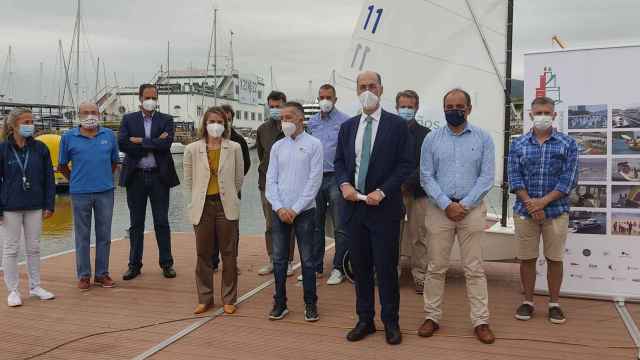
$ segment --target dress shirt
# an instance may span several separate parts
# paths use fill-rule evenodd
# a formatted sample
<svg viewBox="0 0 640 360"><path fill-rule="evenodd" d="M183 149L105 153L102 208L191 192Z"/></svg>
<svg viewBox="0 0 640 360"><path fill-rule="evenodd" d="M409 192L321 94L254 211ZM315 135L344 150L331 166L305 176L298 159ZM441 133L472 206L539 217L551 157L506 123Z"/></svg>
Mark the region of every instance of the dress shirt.
<svg viewBox="0 0 640 360"><path fill-rule="evenodd" d="M456 134L447 126L434 130L426 137L421 150L420 178L421 184L433 202L442 209L446 209L453 199L458 199L464 208L471 209L479 205L494 184L495 170L495 154L494 145L491 137L487 132L468 123L462 133Z"/></svg>
<svg viewBox="0 0 640 360"><path fill-rule="evenodd" d="M315 207L315 198L321 186L323 174L322 170L323 156L322 144L319 140L303 131L293 139L288 137L279 140L272 146L266 180L266 196L274 211L284 208L289 208L298 214Z"/></svg>
<svg viewBox="0 0 640 360"><path fill-rule="evenodd" d="M147 169L156 167L156 161L153 152L146 153L148 154L139 160L138 167L140 168ZM152 121L154 113L148 116L142 111L141 113L143 117L145 133L145 138L151 138Z"/></svg>
<svg viewBox="0 0 640 360"><path fill-rule="evenodd" d="M357 181L359 173L361 158L364 133L366 125L366 119L371 116L372 120L372 130L371 149L371 153L373 150L375 145L375 141L377 133L378 126L381 118L382 112L382 108L380 105L377 110L369 116L363 112L360 120L356 135L355 144L355 151L356 155L355 164L355 173L354 184L357 184ZM363 191L361 188L357 190Z"/></svg>
<svg viewBox="0 0 640 360"><path fill-rule="evenodd" d="M349 116L334 107L332 111L324 115L320 112L311 117L308 123L308 127L310 134L320 140L323 146L323 170L325 173L330 172L334 172L334 161L340 127L343 123L349 119Z"/></svg>

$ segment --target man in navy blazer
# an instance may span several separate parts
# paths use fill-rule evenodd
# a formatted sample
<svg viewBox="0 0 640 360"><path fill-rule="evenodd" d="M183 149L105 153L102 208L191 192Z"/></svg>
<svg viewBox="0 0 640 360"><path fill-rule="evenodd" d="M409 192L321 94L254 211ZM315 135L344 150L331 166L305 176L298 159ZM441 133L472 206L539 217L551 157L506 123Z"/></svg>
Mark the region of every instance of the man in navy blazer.
<svg viewBox="0 0 640 360"><path fill-rule="evenodd" d="M355 277L356 291L356 310L360 320L347 336L348 341L358 341L375 332L374 268L379 288L382 320L385 326L386 341L390 344L398 344L402 341L399 326L399 289L397 268L398 260L400 223L404 216L401 186L414 170L416 163L406 122L398 116L382 110L379 99L383 92L381 75L369 71L359 74L357 81L357 90L362 106L362 114L354 117L342 124L339 134L335 160L336 177L346 203L343 216L351 243L351 263Z"/></svg>
<svg viewBox="0 0 640 360"><path fill-rule="evenodd" d="M125 115L119 131L118 142L120 150L126 154L120 178L120 186L126 187L128 205L130 212L130 252L128 269L123 276L123 280L131 280L140 274L144 244L144 226L146 214L147 198L151 203L155 233L159 251L159 262L165 277L172 278L176 277L171 251L171 236L168 218L170 188L180 185L170 150L174 135L174 125L172 116L156 111L158 95L157 86L149 84L142 84L139 91L139 98L142 105L141 111Z"/></svg>

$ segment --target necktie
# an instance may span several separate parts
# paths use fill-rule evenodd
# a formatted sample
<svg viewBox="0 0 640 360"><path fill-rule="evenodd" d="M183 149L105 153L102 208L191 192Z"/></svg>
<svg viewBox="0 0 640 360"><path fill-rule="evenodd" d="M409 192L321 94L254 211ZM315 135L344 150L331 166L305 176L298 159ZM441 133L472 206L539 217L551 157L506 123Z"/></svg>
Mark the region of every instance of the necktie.
<svg viewBox="0 0 640 360"><path fill-rule="evenodd" d="M358 189L361 192L365 192L366 179L368 170L371 152L372 142L372 124L373 118L369 116L366 119L366 125L364 131L362 146L361 157L358 176L357 183Z"/></svg>

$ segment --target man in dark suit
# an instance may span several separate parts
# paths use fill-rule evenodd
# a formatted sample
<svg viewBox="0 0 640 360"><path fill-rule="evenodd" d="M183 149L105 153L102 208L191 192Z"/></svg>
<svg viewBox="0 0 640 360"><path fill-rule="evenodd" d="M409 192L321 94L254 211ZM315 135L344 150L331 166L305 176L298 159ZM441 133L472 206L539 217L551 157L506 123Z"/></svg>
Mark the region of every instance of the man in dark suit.
<svg viewBox="0 0 640 360"><path fill-rule="evenodd" d="M404 215L401 186L415 168L413 149L406 122L398 116L382 110L380 100L383 90L381 76L373 71L359 74L357 81L357 90L362 106L362 114L343 123L340 130L335 160L336 177L343 196L346 201L344 218L351 243L351 262L356 282L356 310L360 320L347 336L348 341L358 341L375 332L374 267L378 283L381 306L381 317L385 327L386 340L390 344L398 344L402 341L399 325L399 288L397 270L398 263L400 222Z"/></svg>
<svg viewBox="0 0 640 360"><path fill-rule="evenodd" d="M123 280L130 280L140 275L144 244L144 228L147 200L150 199L155 231L159 252L159 262L165 278L173 278L177 275L173 267L173 260L171 252L171 236L168 218L170 188L177 186L179 182L170 149L174 136L174 125L172 116L156 111L158 95L157 86L149 84L142 84L139 91L139 99L141 103L141 111L125 115L119 131L118 142L120 150L126 154L120 179L120 186L126 187L128 205L130 212L130 227L129 231L130 245L129 267L123 276Z"/></svg>

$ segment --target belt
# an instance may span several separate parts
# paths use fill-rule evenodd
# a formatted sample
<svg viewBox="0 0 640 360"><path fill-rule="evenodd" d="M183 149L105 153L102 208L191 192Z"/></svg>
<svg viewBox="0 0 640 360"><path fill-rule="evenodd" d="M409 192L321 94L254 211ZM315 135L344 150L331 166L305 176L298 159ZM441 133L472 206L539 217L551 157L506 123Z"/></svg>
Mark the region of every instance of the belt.
<svg viewBox="0 0 640 360"><path fill-rule="evenodd" d="M450 198L451 201L455 203L458 203L462 200L460 199L454 198Z"/></svg>
<svg viewBox="0 0 640 360"><path fill-rule="evenodd" d="M335 175L335 172L333 171L327 171L329 172L325 172L324 171L323 176L331 176Z"/></svg>
<svg viewBox="0 0 640 360"><path fill-rule="evenodd" d="M221 198L219 194L214 194L212 195L206 195L206 200L209 201L221 201Z"/></svg>
<svg viewBox="0 0 640 360"><path fill-rule="evenodd" d="M151 168L137 168L137 170L138 170L145 173L151 173L159 171L157 167L153 167Z"/></svg>

